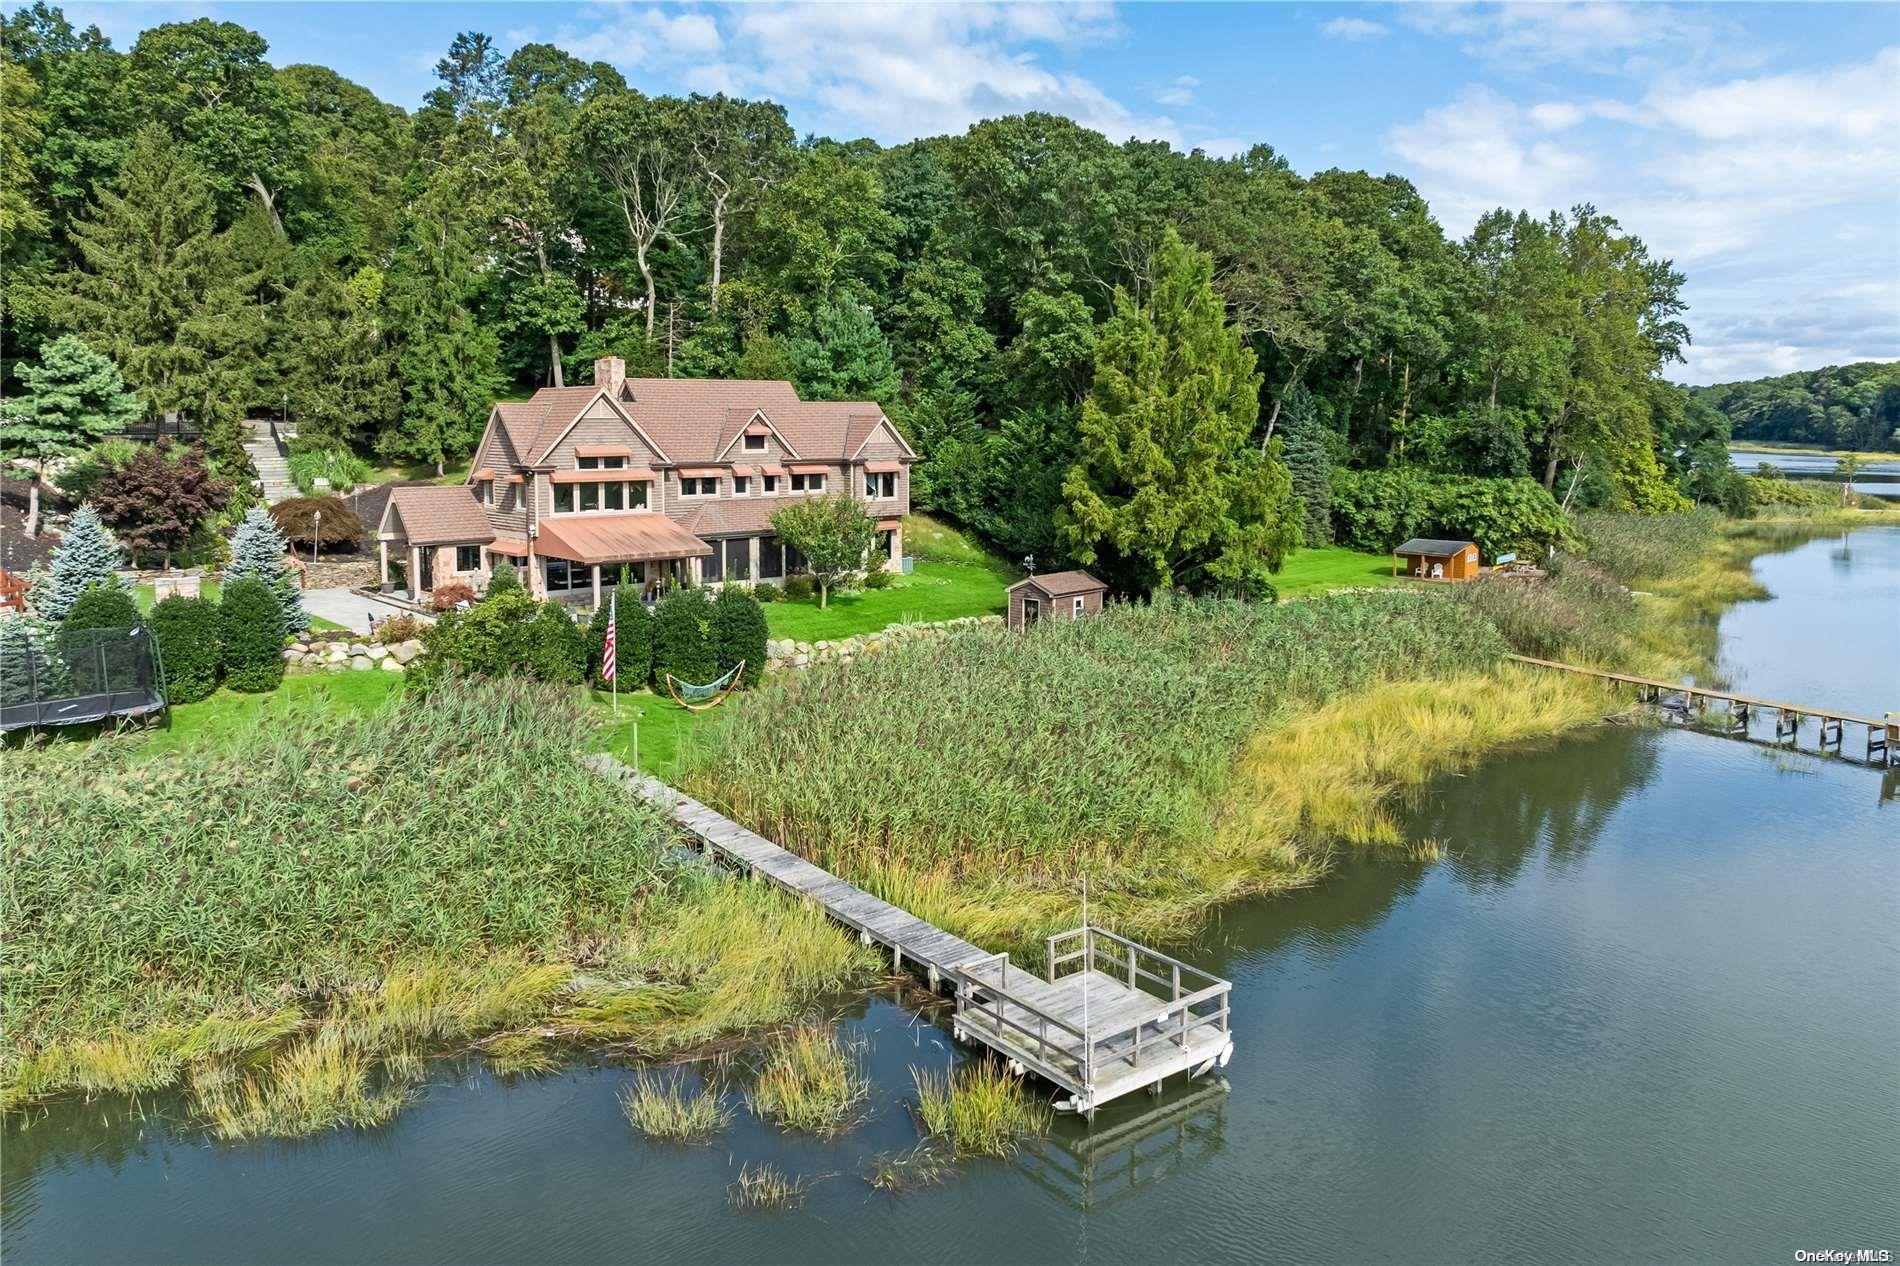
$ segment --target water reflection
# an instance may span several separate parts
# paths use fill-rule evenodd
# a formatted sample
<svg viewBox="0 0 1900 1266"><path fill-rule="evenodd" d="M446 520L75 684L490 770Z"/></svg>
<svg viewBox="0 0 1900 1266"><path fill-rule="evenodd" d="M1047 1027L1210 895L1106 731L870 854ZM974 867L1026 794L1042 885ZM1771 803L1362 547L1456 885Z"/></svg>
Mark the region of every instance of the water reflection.
<svg viewBox="0 0 1900 1266"><path fill-rule="evenodd" d="M1225 1079L1217 1076L1188 1084L1153 1100L1147 1095L1131 1096L1101 1113L1092 1127L1056 1131L1048 1140L1018 1157L1019 1166L1030 1180L1074 1208L1085 1211L1104 1208L1162 1182L1185 1176L1213 1161L1223 1150L1230 1087Z"/></svg>

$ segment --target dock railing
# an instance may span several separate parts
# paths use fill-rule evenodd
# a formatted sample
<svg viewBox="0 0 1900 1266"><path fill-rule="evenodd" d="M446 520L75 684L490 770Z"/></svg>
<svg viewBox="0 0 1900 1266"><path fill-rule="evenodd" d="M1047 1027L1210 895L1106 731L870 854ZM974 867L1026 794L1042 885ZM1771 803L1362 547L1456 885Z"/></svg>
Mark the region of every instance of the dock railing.
<svg viewBox="0 0 1900 1266"><path fill-rule="evenodd" d="M1097 1067L1113 1059L1139 1068L1145 1043L1163 1042L1186 1051L1190 1035L1210 1026L1228 1033L1230 982L1100 928L1088 926L1048 938L1047 982L1052 984L1075 972L1093 970L1157 999L1151 1012L1123 1017L1110 1028L1088 1023L1078 1026L1035 1002L1024 989L1013 988L1007 953L967 961L956 968L960 1009L991 1024L999 1037L1010 1036L1042 1065L1093 1086Z"/></svg>

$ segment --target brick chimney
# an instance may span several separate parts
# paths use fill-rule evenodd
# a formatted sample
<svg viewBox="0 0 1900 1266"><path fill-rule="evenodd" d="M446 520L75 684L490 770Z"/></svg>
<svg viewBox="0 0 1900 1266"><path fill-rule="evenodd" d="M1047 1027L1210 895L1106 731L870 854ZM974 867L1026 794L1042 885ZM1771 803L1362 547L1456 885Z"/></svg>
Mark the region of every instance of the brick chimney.
<svg viewBox="0 0 1900 1266"><path fill-rule="evenodd" d="M625 380L625 363L620 357L609 356L596 359L594 367L594 384L608 391L611 396L618 398L621 387Z"/></svg>

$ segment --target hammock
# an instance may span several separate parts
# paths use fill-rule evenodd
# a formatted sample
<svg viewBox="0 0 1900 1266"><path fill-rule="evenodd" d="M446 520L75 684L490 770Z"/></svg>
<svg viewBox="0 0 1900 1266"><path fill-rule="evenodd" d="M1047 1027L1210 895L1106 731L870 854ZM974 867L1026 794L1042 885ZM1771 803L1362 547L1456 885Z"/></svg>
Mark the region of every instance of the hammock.
<svg viewBox="0 0 1900 1266"><path fill-rule="evenodd" d="M663 675L669 693L680 706L692 711L706 710L718 705L734 687L745 666L745 661L741 660L736 666L710 684L697 685L679 680L669 673Z"/></svg>

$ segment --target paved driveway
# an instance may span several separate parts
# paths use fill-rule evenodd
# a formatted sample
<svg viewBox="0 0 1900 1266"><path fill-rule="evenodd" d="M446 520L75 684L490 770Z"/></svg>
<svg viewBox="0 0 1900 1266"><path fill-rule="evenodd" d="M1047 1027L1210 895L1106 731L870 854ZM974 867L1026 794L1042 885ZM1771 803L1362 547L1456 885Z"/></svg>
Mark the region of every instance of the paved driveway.
<svg viewBox="0 0 1900 1266"><path fill-rule="evenodd" d="M303 594L303 605L310 614L352 630L368 633L371 616L379 618L408 612L403 608L368 597L347 588L307 589Z"/></svg>

